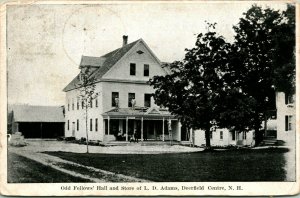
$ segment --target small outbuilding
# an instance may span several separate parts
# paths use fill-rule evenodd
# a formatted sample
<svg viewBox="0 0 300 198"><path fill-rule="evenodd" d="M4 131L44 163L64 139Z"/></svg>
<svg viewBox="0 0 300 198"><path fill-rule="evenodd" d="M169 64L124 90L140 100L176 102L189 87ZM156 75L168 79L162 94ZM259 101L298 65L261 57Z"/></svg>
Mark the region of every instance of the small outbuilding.
<svg viewBox="0 0 300 198"><path fill-rule="evenodd" d="M21 132L25 138L56 138L60 136L64 136L64 111L63 107L59 106L42 106L20 105L14 105L8 108L8 130L10 133Z"/></svg>

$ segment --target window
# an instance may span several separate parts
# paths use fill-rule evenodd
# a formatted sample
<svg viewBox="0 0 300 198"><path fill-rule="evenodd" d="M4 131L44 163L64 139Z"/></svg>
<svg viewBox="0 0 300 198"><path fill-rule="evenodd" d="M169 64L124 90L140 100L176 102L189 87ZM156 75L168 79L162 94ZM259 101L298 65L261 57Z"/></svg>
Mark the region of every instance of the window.
<svg viewBox="0 0 300 198"><path fill-rule="evenodd" d="M77 131L79 131L79 120L77 118Z"/></svg>
<svg viewBox="0 0 300 198"><path fill-rule="evenodd" d="M105 128L105 135L108 135L108 121L110 120L106 119L104 120Z"/></svg>
<svg viewBox="0 0 300 198"><path fill-rule="evenodd" d="M67 130L69 130L69 119L67 122Z"/></svg>
<svg viewBox="0 0 300 198"><path fill-rule="evenodd" d="M93 129L93 126L92 119L90 119L90 131L94 130Z"/></svg>
<svg viewBox="0 0 300 198"><path fill-rule="evenodd" d="M149 76L149 65L148 64L144 64L144 76Z"/></svg>
<svg viewBox="0 0 300 198"><path fill-rule="evenodd" d="M84 108L84 101L83 99L81 103L82 109Z"/></svg>
<svg viewBox="0 0 300 198"><path fill-rule="evenodd" d="M128 93L128 107L132 107L132 100L135 99L135 93Z"/></svg>
<svg viewBox="0 0 300 198"><path fill-rule="evenodd" d="M145 94L144 97L144 106L146 107L150 107L151 105L151 98L152 94Z"/></svg>
<svg viewBox="0 0 300 198"><path fill-rule="evenodd" d="M96 117L95 122L95 130L97 133L98 129L98 119Z"/></svg>
<svg viewBox="0 0 300 198"><path fill-rule="evenodd" d="M77 110L79 110L79 99L77 99Z"/></svg>
<svg viewBox="0 0 300 198"><path fill-rule="evenodd" d="M118 102L120 101L118 101L119 99L119 93L120 92L112 92L112 107L116 107ZM117 98L118 98L117 100L116 98Z"/></svg>
<svg viewBox="0 0 300 198"><path fill-rule="evenodd" d="M223 140L223 131L220 131L220 139Z"/></svg>
<svg viewBox="0 0 300 198"><path fill-rule="evenodd" d="M98 107L98 98L96 98L95 101L95 107Z"/></svg>
<svg viewBox="0 0 300 198"><path fill-rule="evenodd" d="M289 131L292 130L292 116L290 115L286 115L285 118L285 131Z"/></svg>
<svg viewBox="0 0 300 198"><path fill-rule="evenodd" d="M72 99L72 110L74 110L74 99Z"/></svg>
<svg viewBox="0 0 300 198"><path fill-rule="evenodd" d="M94 100L90 99L90 108L93 108L93 101Z"/></svg>
<svg viewBox="0 0 300 198"><path fill-rule="evenodd" d="M134 75L132 76L136 75L136 64L134 63L130 63L130 75Z"/></svg>
<svg viewBox="0 0 300 198"><path fill-rule="evenodd" d="M231 131L232 135L232 140L235 140L236 139L235 135L236 137L235 132L234 130L232 133Z"/></svg>
<svg viewBox="0 0 300 198"><path fill-rule="evenodd" d="M247 138L247 133L245 132L243 132L243 140L246 140Z"/></svg>
<svg viewBox="0 0 300 198"><path fill-rule="evenodd" d="M293 95L286 93L285 94L285 104L292 104L294 102L293 99Z"/></svg>
<svg viewBox="0 0 300 198"><path fill-rule="evenodd" d="M210 131L210 139L213 139L213 133L214 132Z"/></svg>

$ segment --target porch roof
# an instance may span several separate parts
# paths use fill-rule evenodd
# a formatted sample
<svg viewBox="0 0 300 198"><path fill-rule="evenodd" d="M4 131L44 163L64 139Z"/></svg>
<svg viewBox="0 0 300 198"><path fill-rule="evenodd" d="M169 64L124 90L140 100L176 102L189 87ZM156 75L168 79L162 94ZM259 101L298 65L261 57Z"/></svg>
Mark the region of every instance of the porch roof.
<svg viewBox="0 0 300 198"><path fill-rule="evenodd" d="M131 117L137 117L142 118L140 117L150 118L157 117L162 119L163 118L175 118L175 115L173 115L166 109L161 108L157 107L135 107L134 109L132 108L118 108L120 109L115 108L102 114L102 115L104 118L113 117L111 118L118 117L122 118Z"/></svg>

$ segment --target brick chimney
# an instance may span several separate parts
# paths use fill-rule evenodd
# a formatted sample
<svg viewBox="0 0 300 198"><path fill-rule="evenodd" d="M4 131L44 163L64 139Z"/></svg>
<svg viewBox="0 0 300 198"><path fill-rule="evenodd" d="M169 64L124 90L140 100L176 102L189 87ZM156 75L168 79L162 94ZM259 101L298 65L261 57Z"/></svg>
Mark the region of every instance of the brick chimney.
<svg viewBox="0 0 300 198"><path fill-rule="evenodd" d="M127 45L128 40L128 36L127 35L123 35L123 46Z"/></svg>

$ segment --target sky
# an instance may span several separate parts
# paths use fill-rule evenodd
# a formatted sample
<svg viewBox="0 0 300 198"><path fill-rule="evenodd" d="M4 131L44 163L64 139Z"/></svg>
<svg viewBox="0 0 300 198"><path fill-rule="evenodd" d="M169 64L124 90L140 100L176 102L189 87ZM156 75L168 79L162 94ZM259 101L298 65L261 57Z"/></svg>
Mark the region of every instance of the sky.
<svg viewBox="0 0 300 198"><path fill-rule="evenodd" d="M162 62L170 62L183 59L185 53L184 49L193 47L198 33L206 32L206 21L217 24L217 32L231 42L234 34L232 26L237 24L242 14L249 9L254 2L245 1L241 2L175 2L148 2L140 3L134 2L91 4L82 5L78 4L52 4L10 5L7 9L7 60L8 82L8 104L50 105L65 105L65 94L62 90L79 72L79 64L82 55L91 56L100 56L122 46L122 35L128 35L128 42L132 42L138 39L142 38ZM280 2L262 2L258 4L276 9L284 9L287 4Z"/></svg>

